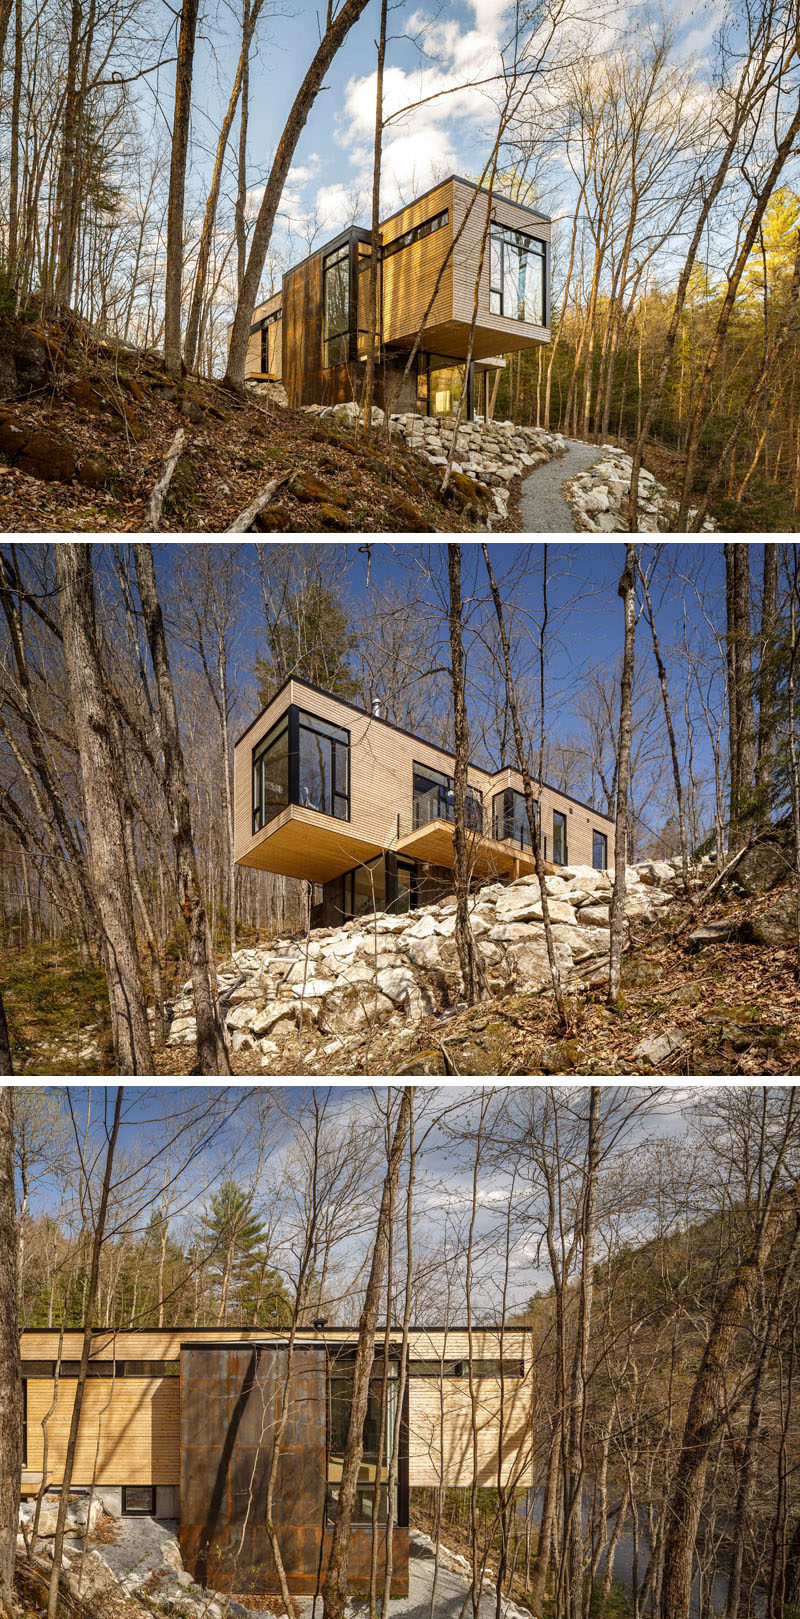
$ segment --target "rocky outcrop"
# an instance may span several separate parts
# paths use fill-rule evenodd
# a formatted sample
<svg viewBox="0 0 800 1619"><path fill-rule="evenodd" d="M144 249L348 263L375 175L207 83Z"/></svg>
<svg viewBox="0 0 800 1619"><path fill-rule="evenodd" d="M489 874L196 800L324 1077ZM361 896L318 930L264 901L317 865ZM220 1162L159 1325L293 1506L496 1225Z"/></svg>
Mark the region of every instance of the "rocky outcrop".
<svg viewBox="0 0 800 1619"><path fill-rule="evenodd" d="M508 485L514 477L526 475L564 450L563 435L531 427L522 427L510 422L488 422L479 417L459 425L453 472L467 477L486 488L487 505L496 517L505 517L509 501ZM412 412L390 416L390 430L435 466L445 467L455 429L454 419L448 417L426 417ZM358 404L347 403L334 406L311 405L302 409L320 419L329 418L352 427L358 423L361 413ZM383 410L373 409L373 425L378 426L385 421Z"/></svg>
<svg viewBox="0 0 800 1619"><path fill-rule="evenodd" d="M374 914L333 929L316 929L305 939L279 939L269 946L240 950L219 974L220 992L233 1051L251 1054L254 1062L269 1069L284 1048L302 1040L305 1056L330 1055L382 1026L411 1023L460 1001L461 984L455 940L455 898L404 915ZM532 874L507 885L497 882L476 890L471 902L471 923L492 993L537 992L550 984L539 881ZM558 964L564 977L583 978L598 975L608 951L608 920L613 881L607 872L572 865L545 879ZM655 861L628 869L627 917L640 921L654 920L682 886L679 861ZM168 1010L169 1046L193 1043L196 1028L190 982Z"/></svg>
<svg viewBox="0 0 800 1619"><path fill-rule="evenodd" d="M602 458L593 466L573 479L567 487L567 495L578 529L593 532L628 532L627 505L630 489L632 457L611 444L603 444L598 453ZM678 507L665 488L649 470L641 469L639 476L639 505L638 528L641 533L674 530ZM705 520L701 532L713 532L716 526L711 520ZM696 508L689 508L689 522L696 516Z"/></svg>

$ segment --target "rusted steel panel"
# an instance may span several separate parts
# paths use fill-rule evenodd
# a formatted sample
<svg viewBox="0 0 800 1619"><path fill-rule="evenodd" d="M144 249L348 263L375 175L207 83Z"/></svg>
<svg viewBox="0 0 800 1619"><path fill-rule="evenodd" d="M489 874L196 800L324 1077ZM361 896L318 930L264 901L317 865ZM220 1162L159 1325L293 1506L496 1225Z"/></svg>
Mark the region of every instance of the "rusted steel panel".
<svg viewBox="0 0 800 1619"><path fill-rule="evenodd" d="M278 1590L277 1575L265 1528L267 1484L274 1436L287 1369L286 1348L235 1345L230 1347L186 1347L181 1358L181 1549L184 1563L200 1582L216 1588L246 1592ZM289 1416L275 1481L274 1518L291 1588L298 1592L315 1589L326 1490L326 1423L325 1356L322 1346L297 1348L289 1392Z"/></svg>

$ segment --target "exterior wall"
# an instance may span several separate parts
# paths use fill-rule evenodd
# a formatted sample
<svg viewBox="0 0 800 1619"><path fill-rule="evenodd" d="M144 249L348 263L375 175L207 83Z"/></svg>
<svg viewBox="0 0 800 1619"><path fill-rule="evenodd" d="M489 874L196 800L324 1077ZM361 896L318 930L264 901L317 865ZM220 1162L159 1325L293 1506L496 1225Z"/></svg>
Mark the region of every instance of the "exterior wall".
<svg viewBox="0 0 800 1619"><path fill-rule="evenodd" d="M453 319L469 324L472 318L475 280L480 259L480 247L488 203L488 194L480 194L476 200L456 250L453 293ZM478 324L482 331L497 333L502 340L495 340L495 348L504 353L539 342L549 342L549 328L534 326L490 312L490 251L487 243L480 279ZM500 223L518 229L549 243L551 234L550 222L502 196L495 194L492 199L492 217ZM456 231L463 220L474 189L466 182L456 179L453 183L453 217ZM481 352L488 356L491 351L487 348Z"/></svg>
<svg viewBox="0 0 800 1619"><path fill-rule="evenodd" d="M137 1484L177 1487L180 1482L180 1377L116 1378L112 1391L109 1377L87 1380L74 1471L75 1487L91 1484L99 1426L101 1442L95 1481L100 1488ZM467 1376L444 1378L444 1429L440 1432L438 1377L414 1376L409 1376L409 1482L412 1487L437 1483L441 1475L449 1487L467 1487L472 1477L471 1417ZM502 1358L524 1363L523 1378L505 1377L504 1480L509 1483L530 1483L533 1474L526 1441L533 1397L529 1333L511 1329L503 1335ZM182 1342L264 1341L264 1330L209 1328L97 1335L95 1358L177 1360ZM499 1376L476 1377L479 1434L478 1457L481 1483L496 1483L501 1387ZM42 1470L42 1421L52 1401L53 1379L28 1378L28 1451L22 1493L32 1494L37 1490ZM470 1349L467 1331L437 1331L430 1329L411 1332L409 1354L413 1360L467 1360ZM62 1377L56 1409L49 1422L48 1475L51 1484L60 1483L76 1380ZM56 1359L58 1333L35 1331L22 1334L22 1360ZM499 1360L502 1342L497 1331L473 1331L474 1360ZM79 1358L81 1334L65 1333L63 1359ZM325 1331L327 1345L354 1341L355 1332Z"/></svg>
<svg viewBox="0 0 800 1619"><path fill-rule="evenodd" d="M427 195L392 216L380 226L382 243L386 245L413 227L447 209L450 217L447 225L383 260L383 339L386 344L414 338L422 322L444 257L452 241L453 227L453 181L448 180ZM453 261L451 255L427 323L430 327L452 319L453 303Z"/></svg>
<svg viewBox="0 0 800 1619"><path fill-rule="evenodd" d="M327 369L323 368L323 257L328 248L319 250L287 273L283 279L283 305L282 330L283 356L282 377L291 406L295 408L312 403L331 404L349 402L354 397L354 376L351 368L341 365Z"/></svg>
<svg viewBox="0 0 800 1619"><path fill-rule="evenodd" d="M282 338L283 320L279 319L267 326L267 371L279 381L282 377ZM246 356L245 373L246 378L264 376L261 364L261 329L250 332ZM282 292L278 292L255 309L253 320L254 325L263 318L282 308Z"/></svg>
<svg viewBox="0 0 800 1619"><path fill-rule="evenodd" d="M276 823L252 835L252 750L292 702L350 731L350 821L343 822L314 811L293 809L292 816L310 827L321 826L341 840L351 838L376 848L391 849L401 839L412 831L412 775L415 761L451 775L453 766L452 755L297 681L290 681L236 744L234 754L234 839L236 860L258 865L258 849ZM551 847L553 808L561 810L567 815L568 861L573 864L592 864L592 827L596 827L607 835L609 864L613 864L613 825L604 816L545 786L541 798L544 829ZM507 784L522 790L521 777L511 769L492 775L471 764L468 781L483 794L485 811L490 815L492 796ZM342 872L355 864L360 856L347 860L343 854ZM309 871L309 880L322 880Z"/></svg>

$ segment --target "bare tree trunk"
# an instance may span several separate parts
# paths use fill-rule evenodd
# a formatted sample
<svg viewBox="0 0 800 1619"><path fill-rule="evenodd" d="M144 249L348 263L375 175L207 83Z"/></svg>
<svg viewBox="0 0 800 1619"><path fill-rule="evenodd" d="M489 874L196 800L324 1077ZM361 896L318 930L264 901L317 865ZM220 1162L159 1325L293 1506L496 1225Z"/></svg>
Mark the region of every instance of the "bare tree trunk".
<svg viewBox="0 0 800 1619"><path fill-rule="evenodd" d="M360 1320L353 1376L353 1396L334 1528L327 1572L323 1587L323 1619L343 1619L347 1596L347 1567L351 1522L363 1449L363 1431L367 1408L370 1375L374 1357L375 1334L388 1247L389 1212L395 1197L400 1166L411 1116L413 1087L404 1087L387 1166L364 1305Z"/></svg>
<svg viewBox="0 0 800 1619"><path fill-rule="evenodd" d="M689 893L688 855L686 819L680 768L671 711L666 674L655 624L647 577L638 558L637 566L644 592L648 620L651 630L654 656L656 663L669 742L678 814L681 861L684 890L688 899Z"/></svg>
<svg viewBox="0 0 800 1619"><path fill-rule="evenodd" d="M64 1461L62 1480L53 1550L53 1566L49 1584L48 1619L56 1619L59 1603L59 1583L62 1561L67 1511L92 1340L92 1325L98 1291L100 1259L104 1237L114 1157L120 1122L124 1087L117 1086L113 1123L109 1134L104 1172L93 1235L90 1272L84 1305L84 1316L82 1346Z"/></svg>
<svg viewBox="0 0 800 1619"><path fill-rule="evenodd" d="M136 940L132 898L125 852L124 829L104 680L97 649L91 546L65 541L54 548L63 644L82 777L92 877L102 929L101 948L108 988L117 1072L149 1075L153 1070L147 1012Z"/></svg>
<svg viewBox="0 0 800 1619"><path fill-rule="evenodd" d="M366 361L364 399L364 428L367 433L371 432L374 389L375 354L376 342L379 349L382 323L378 318L378 301L380 238L380 199L383 123L383 87L386 41L388 0L381 0L380 21L376 73L376 104L373 161L372 209L371 224L371 249L368 282L368 345Z"/></svg>
<svg viewBox="0 0 800 1619"><path fill-rule="evenodd" d="M200 0L182 0L179 28L169 186L164 294L164 363L171 374L179 377L181 370L181 296L182 290L184 205L191 108L191 99L195 41Z"/></svg>
<svg viewBox="0 0 800 1619"><path fill-rule="evenodd" d="M539 1615L542 1611L551 1555L556 1505L559 1463L561 1447L561 1416L559 1412L553 1430L542 1508L542 1514L537 1545L537 1556L530 1587L530 1607L533 1615Z"/></svg>
<svg viewBox="0 0 800 1619"><path fill-rule="evenodd" d="M13 1076L13 1065L7 1021L1 991L0 994L0 1075Z"/></svg>
<svg viewBox="0 0 800 1619"><path fill-rule="evenodd" d="M795 1117L796 1089L793 1085L788 1100L785 1125L752 1244L745 1258L740 1262L712 1320L689 1401L678 1463L668 1506L661 1598L661 1619L689 1619L695 1545L703 1502L707 1467L712 1444L720 1419L720 1407L731 1349L749 1305L750 1296L794 1206L794 1199L779 1200L778 1183L791 1135L796 1132Z"/></svg>
<svg viewBox="0 0 800 1619"><path fill-rule="evenodd" d="M231 332L226 375L228 384L238 390L243 389L247 346L254 307L277 210L298 141L327 71L343 41L366 7L367 0L346 0L334 17L329 16L324 34L292 106L277 147L252 234L249 252Z"/></svg>
<svg viewBox="0 0 800 1619"><path fill-rule="evenodd" d="M19 1288L18 1266L19 1248L14 1169L13 1087L6 1085L0 1087L0 1454L2 1461L0 1472L0 1615L11 1617L20 1498L22 1411L18 1306Z"/></svg>
<svg viewBox="0 0 800 1619"><path fill-rule="evenodd" d="M568 1549L570 1604L572 1619L581 1619L583 1607L583 1487L586 1469L585 1438L587 1407L587 1373L593 1297L594 1251L596 1214L596 1193L599 1139L599 1087L593 1085L590 1092L586 1170L582 1217L581 1250L581 1274L578 1307L578 1321L572 1368L570 1405L567 1427L568 1471L565 1480L564 1502L565 1510L565 1543Z"/></svg>
<svg viewBox="0 0 800 1619"><path fill-rule="evenodd" d="M612 1007L618 1006L625 917L627 845L628 841L630 762L632 737L632 690L634 663L636 608L635 603L635 584L637 564L637 548L630 542L626 547L625 567L617 590L623 600L625 625L622 678L621 682L615 829L615 877L610 916L610 948L608 1002Z"/></svg>
<svg viewBox="0 0 800 1619"><path fill-rule="evenodd" d="M164 754L165 790L171 820L179 901L187 929L197 1031L198 1064L202 1073L230 1075L230 1065L218 1000L215 968L198 874L192 833L189 791L180 739L174 692L151 547L147 542L136 542L134 549L138 584L155 677L160 717L160 733Z"/></svg>
<svg viewBox="0 0 800 1619"><path fill-rule="evenodd" d="M775 636L777 615L778 547L775 543L764 541L758 684L758 719L756 769L756 784L762 797L761 818L763 824L769 824L771 816L770 784L775 721Z"/></svg>
<svg viewBox="0 0 800 1619"><path fill-rule="evenodd" d="M485 998L486 988L483 964L472 933L469 916L470 867L467 843L467 787L469 742L464 681L464 660L462 639L461 546L457 543L448 543L449 625L451 652L451 676L453 695L455 756L454 769L454 872L456 892L456 911L455 934L465 998L469 1006L477 1000Z"/></svg>
<svg viewBox="0 0 800 1619"><path fill-rule="evenodd" d="M408 1138L409 1142L409 1162L406 1204L406 1273L400 1361L394 1427L387 1482L387 1521L382 1614L388 1616L393 1566L393 1517L394 1495L398 1477L404 1403L407 1384L410 1323L413 1299L413 1197L416 1163L414 1133L413 1090L410 1097Z"/></svg>
<svg viewBox="0 0 800 1619"><path fill-rule="evenodd" d="M511 670L510 649L505 624L501 600L491 565L488 546L484 543L482 548L496 613L503 657L506 694L511 714L518 770L522 776L535 865L539 881L543 925L554 997L562 1027L566 1029L569 1023L569 1016L556 956L547 894L545 865L541 851L540 829L532 783L525 750L515 688Z"/></svg>

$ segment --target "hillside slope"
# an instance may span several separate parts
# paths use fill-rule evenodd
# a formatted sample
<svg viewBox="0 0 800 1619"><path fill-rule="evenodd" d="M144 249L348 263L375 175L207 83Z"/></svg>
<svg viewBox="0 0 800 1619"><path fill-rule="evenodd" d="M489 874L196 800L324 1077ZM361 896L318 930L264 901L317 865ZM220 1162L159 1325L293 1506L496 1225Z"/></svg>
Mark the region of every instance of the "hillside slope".
<svg viewBox="0 0 800 1619"><path fill-rule="evenodd" d="M159 528L194 533L224 531L273 477L286 479L254 526L260 532L468 532L480 523L485 529L486 505L471 480L459 477L445 500L439 495L440 471L400 441L376 430L368 440L347 426L279 407L251 391L242 399L213 380L189 375L177 383L165 372L160 354L102 341L73 315L47 325L0 316L0 524L5 531L137 531L143 527L148 501L177 430L185 431L185 443L165 500Z"/></svg>

